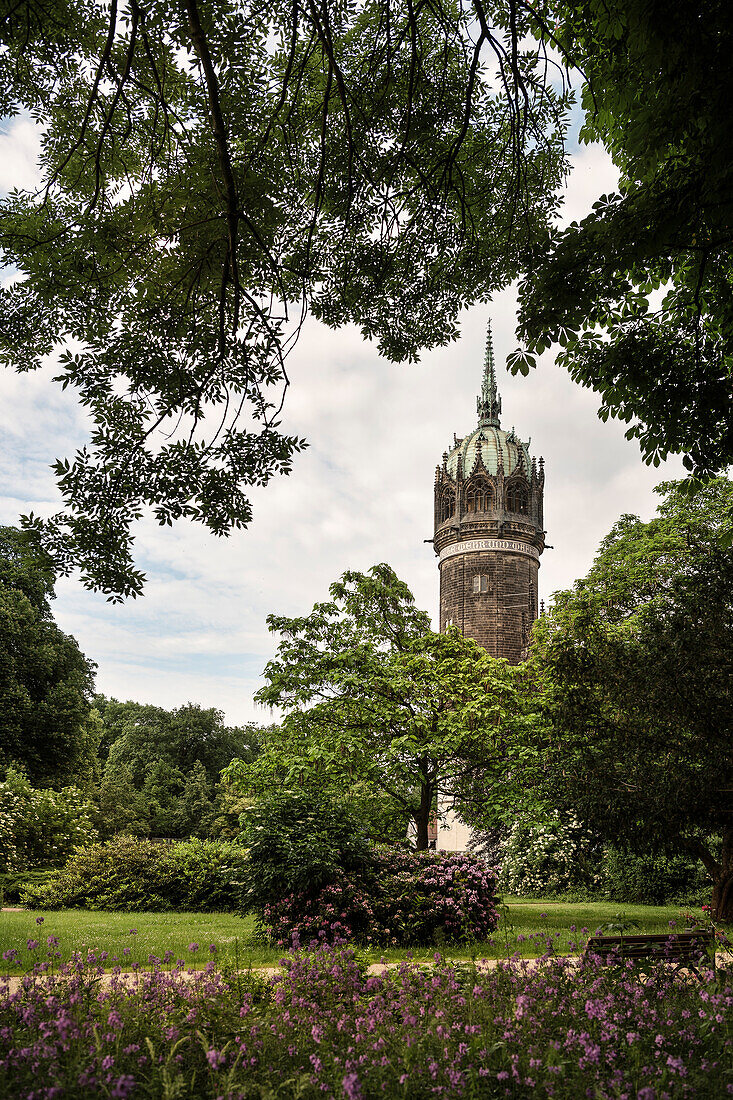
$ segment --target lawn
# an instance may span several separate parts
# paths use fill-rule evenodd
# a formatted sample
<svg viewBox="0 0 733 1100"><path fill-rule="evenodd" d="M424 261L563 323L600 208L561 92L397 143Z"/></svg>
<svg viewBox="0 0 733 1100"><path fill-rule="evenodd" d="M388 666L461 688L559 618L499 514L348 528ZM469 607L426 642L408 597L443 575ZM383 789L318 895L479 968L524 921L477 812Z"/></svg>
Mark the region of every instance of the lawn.
<svg viewBox="0 0 733 1100"><path fill-rule="evenodd" d="M255 967L276 965L283 952L256 940L253 917L243 918L224 913L123 913L103 911L71 910L41 912L37 911L0 912L0 955L13 948L21 952L23 966L3 965L1 972L18 973L31 958L25 944L29 938L41 941L37 953L44 951L48 935L58 936L62 960L66 960L75 952L90 948L109 952L109 966L118 961L126 970L135 963L146 965L151 955L161 959L168 950L176 957L201 966L211 957L209 947L214 943L218 961ZM452 947L446 952L452 957L501 957L518 952L527 957L543 953L548 935L560 954L573 953L586 936L598 928L621 921L637 922L633 929L645 932L668 932L671 921L680 922L683 910L676 906L657 907L608 903L577 903L507 898L501 925L491 941L467 947ZM384 956L390 961L405 957L405 949L389 949L370 952L375 961ZM432 958L436 946L413 949L414 958ZM190 944L199 944L198 951L189 951ZM702 910L689 910L701 919Z"/></svg>

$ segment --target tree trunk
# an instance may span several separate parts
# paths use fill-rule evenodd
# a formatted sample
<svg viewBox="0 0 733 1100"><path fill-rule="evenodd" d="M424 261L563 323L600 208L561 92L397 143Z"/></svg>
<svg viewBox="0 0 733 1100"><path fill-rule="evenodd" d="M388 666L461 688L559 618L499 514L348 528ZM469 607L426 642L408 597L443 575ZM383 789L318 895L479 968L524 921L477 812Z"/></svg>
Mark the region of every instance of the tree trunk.
<svg viewBox="0 0 733 1100"><path fill-rule="evenodd" d="M432 808L433 797L432 784L423 780L420 790L420 805L418 813L416 817L416 848L420 851L428 850L429 840L428 832Z"/></svg>
<svg viewBox="0 0 733 1100"><path fill-rule="evenodd" d="M721 859L713 876L713 887L711 908L713 920L718 921L733 921L733 824L723 830L723 838Z"/></svg>

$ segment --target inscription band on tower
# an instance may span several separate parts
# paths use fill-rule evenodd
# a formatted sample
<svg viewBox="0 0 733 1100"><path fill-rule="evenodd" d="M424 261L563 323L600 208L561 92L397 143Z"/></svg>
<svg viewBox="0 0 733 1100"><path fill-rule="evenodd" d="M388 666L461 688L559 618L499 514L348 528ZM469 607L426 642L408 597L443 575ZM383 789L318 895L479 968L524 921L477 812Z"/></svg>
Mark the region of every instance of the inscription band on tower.
<svg viewBox="0 0 733 1100"><path fill-rule="evenodd" d="M507 553L506 552L522 554L539 562L540 552L532 545L521 541L492 538L484 538L482 539L473 539L450 544L442 549L439 555L439 564L451 557L465 553L490 551Z"/></svg>

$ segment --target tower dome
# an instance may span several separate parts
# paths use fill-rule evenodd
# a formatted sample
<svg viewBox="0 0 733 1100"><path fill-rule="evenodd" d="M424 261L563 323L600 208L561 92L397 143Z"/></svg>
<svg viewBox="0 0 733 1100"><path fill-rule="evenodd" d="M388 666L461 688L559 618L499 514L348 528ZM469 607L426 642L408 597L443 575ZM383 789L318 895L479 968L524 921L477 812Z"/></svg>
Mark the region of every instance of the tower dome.
<svg viewBox="0 0 733 1100"><path fill-rule="evenodd" d="M496 656L517 662L525 652L531 625L537 614L537 577L540 555L544 549L543 506L544 466L532 460L528 443L523 442L513 428L508 432L500 427L501 401L497 388L491 331L489 326L481 392L477 400L478 425L466 436L455 439L436 471L434 548L438 555L441 583L440 629L454 624Z"/></svg>

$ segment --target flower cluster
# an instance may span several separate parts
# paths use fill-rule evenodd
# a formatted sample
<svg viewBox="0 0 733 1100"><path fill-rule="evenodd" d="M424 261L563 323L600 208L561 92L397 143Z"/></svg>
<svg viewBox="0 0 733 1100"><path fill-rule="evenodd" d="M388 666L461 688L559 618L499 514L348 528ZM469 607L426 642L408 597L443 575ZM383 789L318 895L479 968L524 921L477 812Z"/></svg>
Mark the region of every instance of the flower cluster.
<svg viewBox="0 0 733 1100"><path fill-rule="evenodd" d="M560 894L577 889L597 887L601 880L601 863L602 849L598 839L589 832L573 814L552 813L539 820L520 815L499 847L499 859L501 864L500 887L511 894L523 896Z"/></svg>
<svg viewBox="0 0 733 1100"><path fill-rule="evenodd" d="M495 874L481 860L466 854L449 854L377 848L368 866L342 875L337 882L325 886L316 893L291 893L264 909L262 922L272 937L281 945L289 944L294 933L302 943L322 935L331 942L336 938L351 939L368 944L400 945L484 941L498 924Z"/></svg>
<svg viewBox="0 0 733 1100"><path fill-rule="evenodd" d="M5 780L0 783L0 873L12 873L40 863L55 862L64 858L78 845L84 845L96 840L97 833L93 825L94 805L77 787L66 787L59 791L33 788L26 776L8 767Z"/></svg>
<svg viewBox="0 0 733 1100"><path fill-rule="evenodd" d="M232 1100L268 1096L359 1100L396 1095L410 1100L539 1096L559 1100L590 1096L606 1100L676 1100L681 1097L723 1098L733 1091L728 1072L733 1051L733 984L704 970L701 980L688 978L663 964L645 964L643 975L631 965L602 967L597 957L575 963L549 955L537 966L511 958L492 970L479 965L451 966L437 954L431 967L408 962L379 975L368 975L348 947L325 944L291 952L283 961L284 973L266 980L254 974L221 973L211 961L203 972L187 972L181 959L166 970L157 958L145 972L103 974L104 955L80 956L54 974L55 937L49 937L49 960L37 964L17 989L0 988L0 1093L20 1100L101 1097L129 1100L191 1095Z"/></svg>

